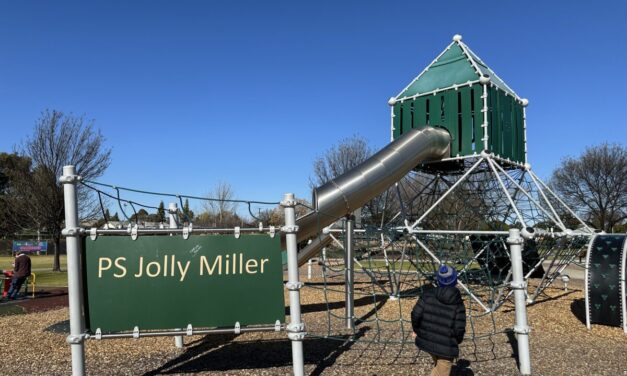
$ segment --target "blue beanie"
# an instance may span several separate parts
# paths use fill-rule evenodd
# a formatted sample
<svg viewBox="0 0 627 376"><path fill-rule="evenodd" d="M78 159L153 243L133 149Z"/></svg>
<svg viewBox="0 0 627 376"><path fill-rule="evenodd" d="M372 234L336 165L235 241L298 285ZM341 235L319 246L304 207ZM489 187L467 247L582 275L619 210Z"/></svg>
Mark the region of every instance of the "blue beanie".
<svg viewBox="0 0 627 376"><path fill-rule="evenodd" d="M436 278L439 286L443 287L448 286L452 286L456 285L457 279L457 270L446 265L441 265L438 270Z"/></svg>

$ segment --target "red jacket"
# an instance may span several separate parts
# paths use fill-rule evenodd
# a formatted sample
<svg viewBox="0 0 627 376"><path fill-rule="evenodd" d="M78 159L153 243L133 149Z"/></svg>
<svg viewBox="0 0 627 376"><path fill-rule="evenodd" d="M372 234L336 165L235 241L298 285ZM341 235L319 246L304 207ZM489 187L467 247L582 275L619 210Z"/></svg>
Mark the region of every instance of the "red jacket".
<svg viewBox="0 0 627 376"><path fill-rule="evenodd" d="M14 277L27 277L31 275L31 259L27 255L23 254L16 257L14 267Z"/></svg>

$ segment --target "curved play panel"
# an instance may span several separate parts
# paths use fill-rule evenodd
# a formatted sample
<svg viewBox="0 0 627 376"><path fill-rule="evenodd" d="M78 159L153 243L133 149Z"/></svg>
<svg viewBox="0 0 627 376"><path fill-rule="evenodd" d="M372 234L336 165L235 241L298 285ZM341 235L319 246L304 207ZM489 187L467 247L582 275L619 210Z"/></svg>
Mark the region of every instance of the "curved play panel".
<svg viewBox="0 0 627 376"><path fill-rule="evenodd" d="M586 324L589 329L592 323L622 327L627 334L627 309L626 304L627 294L625 283L625 275L627 252L627 234L618 234L604 235L598 234L591 240L586 261L585 299L586 307Z"/></svg>

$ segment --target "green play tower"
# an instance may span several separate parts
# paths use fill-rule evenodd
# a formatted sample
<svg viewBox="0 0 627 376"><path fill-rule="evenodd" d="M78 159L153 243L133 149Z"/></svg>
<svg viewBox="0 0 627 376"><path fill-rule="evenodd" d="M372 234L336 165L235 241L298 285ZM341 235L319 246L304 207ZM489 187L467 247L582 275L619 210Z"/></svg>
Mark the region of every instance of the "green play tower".
<svg viewBox="0 0 627 376"><path fill-rule="evenodd" d="M413 128L420 128L427 125L445 127L452 137L450 152L451 159L458 159L479 154L484 151L517 164L527 163L526 148L526 132L525 111L528 101L521 98L502 80L474 53L463 43L460 35L455 35L451 44L407 86L395 97L390 98L389 103L392 108L392 138L394 139Z"/></svg>

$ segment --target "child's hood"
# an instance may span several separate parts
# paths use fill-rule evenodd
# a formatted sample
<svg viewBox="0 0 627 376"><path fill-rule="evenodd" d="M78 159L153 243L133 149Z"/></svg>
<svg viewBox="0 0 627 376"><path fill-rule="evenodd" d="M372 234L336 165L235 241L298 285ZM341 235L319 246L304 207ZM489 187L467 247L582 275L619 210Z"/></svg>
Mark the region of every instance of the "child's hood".
<svg viewBox="0 0 627 376"><path fill-rule="evenodd" d="M440 287L435 289L435 295L436 299L442 303L450 305L457 304L462 302L461 294L459 290L455 287Z"/></svg>

